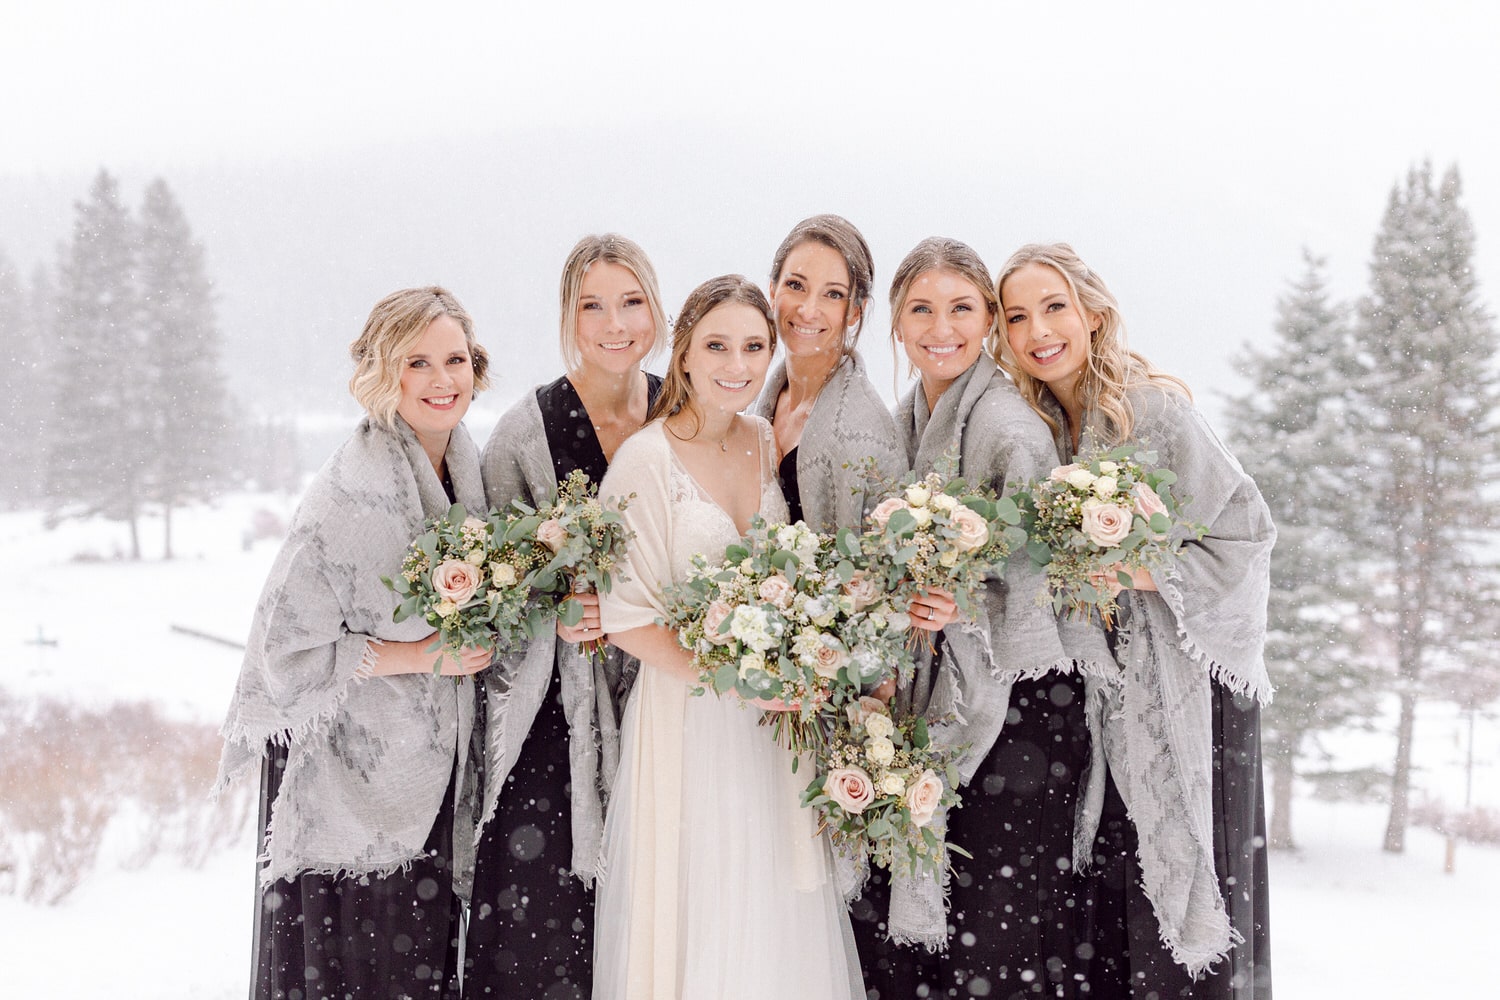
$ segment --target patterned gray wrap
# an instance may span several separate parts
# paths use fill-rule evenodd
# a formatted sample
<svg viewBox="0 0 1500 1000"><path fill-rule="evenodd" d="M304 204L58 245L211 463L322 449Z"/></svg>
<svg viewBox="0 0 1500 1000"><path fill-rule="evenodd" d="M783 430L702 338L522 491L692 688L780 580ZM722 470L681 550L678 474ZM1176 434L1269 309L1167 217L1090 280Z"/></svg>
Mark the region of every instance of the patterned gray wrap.
<svg viewBox="0 0 1500 1000"><path fill-rule="evenodd" d="M441 482L412 430L398 417L393 431L365 419L318 473L299 506L258 602L236 688L223 729L225 744L215 794L257 768L273 742L289 747L288 761L262 848L262 885L305 872L352 876L388 873L406 866L421 853L456 767L460 778L454 827L455 887L466 896L473 865L472 816L476 787L467 754L475 708L474 685L426 673L379 677L370 674L380 641L421 641L435 631L418 617L396 625L391 619L399 598L379 581L398 572L408 546L427 518L444 515L451 506ZM474 511L485 507L477 450L461 424L452 434L445 461L457 499Z"/></svg>
<svg viewBox="0 0 1500 1000"><path fill-rule="evenodd" d="M872 504L863 462L873 457L882 476L897 478L909 467L890 414L868 379L862 359L856 354L845 356L821 390L804 428L797 451L798 493L806 523L816 531L830 533L844 527L858 528ZM765 387L748 412L773 421L777 397L788 382L784 357L770 370Z"/></svg>
<svg viewBox="0 0 1500 1000"><path fill-rule="evenodd" d="M1160 591L1124 591L1117 662L1107 674L1087 677L1089 726L1094 740L1088 787L1080 799L1073 854L1080 870L1087 869L1104 799L1106 762L1137 831L1142 880L1172 958L1196 977L1220 960L1240 937L1229 921L1216 879L1213 842L1211 684L1216 681L1237 694L1268 703L1272 692L1263 657L1271 553L1276 532L1258 488L1184 396L1148 385L1129 392L1136 423L1132 439L1157 452L1159 464L1178 473L1177 496L1186 499L1185 517L1208 528L1202 540L1187 540L1174 564L1154 578ZM1092 412L1084 417L1085 450L1094 437L1099 419ZM1060 431L1054 442L1060 459L1072 458L1066 434ZM1053 413L1065 427L1060 407Z"/></svg>
<svg viewBox="0 0 1500 1000"><path fill-rule="evenodd" d="M483 677L486 702L485 777L481 815L474 842L495 813L501 788L517 760L547 690L554 665L559 674L564 713L569 729L573 873L589 884L600 875L604 809L619 761L621 709L639 663L612 646L592 662L574 644L559 641L551 618L544 633L521 649L503 656ZM533 507L556 496L557 480L535 391L528 391L498 422L484 450L482 462L485 485L491 508L504 509L517 497Z"/></svg>

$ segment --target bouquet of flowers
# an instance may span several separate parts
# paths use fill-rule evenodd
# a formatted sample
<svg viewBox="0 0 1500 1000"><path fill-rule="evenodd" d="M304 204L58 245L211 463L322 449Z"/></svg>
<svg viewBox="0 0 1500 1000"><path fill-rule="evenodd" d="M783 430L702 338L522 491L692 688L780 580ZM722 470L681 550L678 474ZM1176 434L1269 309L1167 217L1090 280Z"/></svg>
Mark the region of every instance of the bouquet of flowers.
<svg viewBox="0 0 1500 1000"><path fill-rule="evenodd" d="M818 720L836 686L854 692L911 666L904 639L910 619L893 605L875 579L855 566L861 555L858 536L848 530L832 537L811 531L804 523L769 525L757 516L749 532L714 565L699 555L687 579L668 591L665 624L677 631L682 646L692 652L704 687L720 694L735 691L743 698L776 701L792 710L769 713L783 743L798 753L821 740Z"/></svg>
<svg viewBox="0 0 1500 1000"><path fill-rule="evenodd" d="M882 491L887 494L868 515L863 547L869 555L867 567L902 608L929 586L951 592L962 614L970 614L979 588L1027 538L1019 526L1021 515L1012 499L997 497L992 489L971 487L962 479L940 470L918 477L914 473ZM950 454L942 464L951 470L957 459Z"/></svg>
<svg viewBox="0 0 1500 1000"><path fill-rule="evenodd" d="M502 651L521 639L537 634L545 617L528 599L531 589L530 576L538 567L540 555L526 540L537 528L527 517L470 516L462 504L454 504L446 515L427 521L424 532L413 540L396 578L382 577L382 582L403 599L392 615L396 623L418 615L438 631L430 651L438 654L433 673L440 674L443 657L469 646Z"/></svg>
<svg viewBox="0 0 1500 1000"><path fill-rule="evenodd" d="M1133 570L1155 571L1167 563L1187 536L1201 537L1205 528L1181 519L1182 502L1169 489L1178 477L1169 469L1155 467L1157 454L1128 444L1087 456L1053 469L1045 480L1030 483L1015 496L1027 537L1027 552L1035 565L1046 568L1047 590L1039 599L1068 614L1098 614L1107 626L1119 609L1107 582L1111 573L1123 587L1130 587Z"/></svg>
<svg viewBox="0 0 1500 1000"><path fill-rule="evenodd" d="M939 807L958 807L958 774L950 759L952 755L931 747L925 722L920 717L892 718L886 705L873 697L850 699L836 722L827 745L818 749L816 774L802 794L803 805L819 809L834 841L888 869L901 861L909 871L934 870L945 861L943 838L932 822ZM946 844L946 849L968 856L960 847Z"/></svg>
<svg viewBox="0 0 1500 1000"><path fill-rule="evenodd" d="M534 511L517 500L512 504L530 522L535 519L534 530L520 542L546 561L531 574L531 588L548 599L550 607L565 625L575 626L582 617L582 606L567 599L574 593L609 593L613 583L615 566L623 559L630 534L621 515L631 498L622 498L609 507L598 501L597 487L582 470L575 470L559 483L555 499ZM602 652L602 639L586 644L590 655Z"/></svg>

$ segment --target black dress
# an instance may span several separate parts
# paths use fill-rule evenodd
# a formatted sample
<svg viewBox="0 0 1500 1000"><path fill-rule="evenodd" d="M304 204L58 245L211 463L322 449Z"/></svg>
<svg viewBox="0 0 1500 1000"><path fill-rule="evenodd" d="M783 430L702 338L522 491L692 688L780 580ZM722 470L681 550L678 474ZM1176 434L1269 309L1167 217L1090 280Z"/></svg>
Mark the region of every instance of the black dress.
<svg viewBox="0 0 1500 1000"><path fill-rule="evenodd" d="M404 869L386 875L349 878L306 872L261 890L257 879L257 906L254 920L251 1000L342 1000L349 996L376 1000L429 997L453 1000L459 996L458 940L461 932L461 901L453 891L451 867L456 778L455 771L424 847L424 855ZM266 831L288 760L288 747L273 744L262 769L258 830ZM452 501L454 488L445 476L444 485Z"/></svg>
<svg viewBox="0 0 1500 1000"><path fill-rule="evenodd" d="M554 666L549 686L479 844L465 953L464 997L561 999L587 998L592 990L594 896L584 882L572 875L569 731L561 699L560 675ZM560 480L580 468L597 485L609 467L584 405L566 375L536 391L556 476ZM660 390L661 379L648 374L648 396L653 403Z"/></svg>
<svg viewBox="0 0 1500 1000"><path fill-rule="evenodd" d="M1092 874L1079 877L1080 952L1088 959L1079 964L1088 984L1087 997L1112 1000L1271 1000L1269 905L1264 798L1261 782L1259 705L1253 698L1234 695L1216 681L1212 688L1214 867L1231 924L1244 938L1215 969L1194 982L1160 941L1158 920L1141 887L1137 835L1112 776L1108 777L1099 831L1095 842Z"/></svg>
<svg viewBox="0 0 1500 1000"><path fill-rule="evenodd" d="M1073 675L1050 673L1040 678L1015 682L1002 733L967 786L961 790L962 806L949 814L947 839L972 854L973 860L954 854L949 897L949 942L947 952L932 954L920 948L894 946L884 935L890 889L886 872L876 869L852 912L854 932L871 1000L903 1000L914 997L1077 997L1075 946L1077 891L1071 867L1075 804L1088 753L1082 680Z"/></svg>

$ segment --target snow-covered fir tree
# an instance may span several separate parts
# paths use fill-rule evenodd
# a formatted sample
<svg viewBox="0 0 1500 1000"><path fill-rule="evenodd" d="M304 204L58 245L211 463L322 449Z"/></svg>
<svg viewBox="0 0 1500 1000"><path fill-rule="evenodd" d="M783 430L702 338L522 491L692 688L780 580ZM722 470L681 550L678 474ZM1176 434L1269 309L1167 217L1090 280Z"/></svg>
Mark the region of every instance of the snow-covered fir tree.
<svg viewBox="0 0 1500 1000"><path fill-rule="evenodd" d="M87 201L76 203L72 239L63 251L58 270L54 339L56 363L48 367L57 404L47 427L47 486L54 505L51 518L100 515L129 523L132 559L141 557L138 522L143 513L152 460L148 434L154 406L135 289L136 229L120 198L117 181L102 169L92 184Z"/></svg>
<svg viewBox="0 0 1500 1000"><path fill-rule="evenodd" d="M41 435L51 396L39 383L44 351L41 324L29 291L9 257L0 250L0 468L3 472L3 485L0 489L0 509L24 506L42 500L43 449Z"/></svg>
<svg viewBox="0 0 1500 1000"><path fill-rule="evenodd" d="M172 515L175 508L211 497L224 475L227 434L225 383L220 361L221 343L203 251L194 241L187 221L165 181L157 179L147 187L141 209L137 272L138 307L145 351L144 360L155 405L150 414L150 432L154 443L146 485L148 498L161 507L164 519L164 557L172 557Z"/></svg>
<svg viewBox="0 0 1500 1000"><path fill-rule="evenodd" d="M1272 555L1266 660L1277 694L1263 714L1264 744L1271 781L1271 846L1293 848L1292 791L1300 766L1319 734L1367 720L1376 706L1369 664L1362 658L1349 614L1354 592L1342 567L1354 563L1351 546L1341 529L1356 498L1347 472L1351 459L1340 431L1348 408L1337 387L1347 384L1353 370L1351 335L1346 312L1330 300L1322 259L1304 253L1304 271L1278 302L1273 339L1238 358L1240 371L1252 385L1248 392L1226 400L1231 447L1261 488L1279 532Z"/></svg>
<svg viewBox="0 0 1500 1000"><path fill-rule="evenodd" d="M1393 187L1374 245L1368 295L1361 301L1355 331L1358 371L1352 385L1346 435L1362 457L1357 471L1369 505L1350 518L1349 531L1360 532L1370 625L1382 632L1400 707L1385 850L1404 851L1417 702L1432 695L1431 671L1474 641L1496 641L1484 607L1493 589L1492 553L1496 511L1484 491L1498 472L1496 427L1500 398L1495 369L1498 336L1482 304L1471 262L1474 240L1456 166L1435 183L1430 163L1422 165Z"/></svg>

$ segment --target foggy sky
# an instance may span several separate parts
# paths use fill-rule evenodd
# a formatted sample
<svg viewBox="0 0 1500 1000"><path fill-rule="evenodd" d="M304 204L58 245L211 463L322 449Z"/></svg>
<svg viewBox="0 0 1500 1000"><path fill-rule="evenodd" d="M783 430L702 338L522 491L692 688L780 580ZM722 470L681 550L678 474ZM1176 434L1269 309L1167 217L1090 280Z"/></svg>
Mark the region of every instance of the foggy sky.
<svg viewBox="0 0 1500 1000"><path fill-rule="evenodd" d="M818 211L840 211L866 231L877 256L877 301L864 341L882 391L892 393L884 293L899 257L925 235L970 241L994 270L1023 241L1069 239L1120 297L1134 347L1189 380L1212 414L1216 390L1239 388L1228 359L1245 343L1268 336L1276 297L1300 270L1302 245L1329 256L1335 293L1347 299L1363 290L1372 239L1390 188L1414 162L1459 163L1478 238L1477 272L1488 302L1500 287L1500 143L1494 123L1500 14L1484 4L1254 3L1227 14L1188 5L1152 5L1148 16L1120 5L979 3L755 4L727 14L717 5L569 4L554 10L354 3L4 3L0 32L0 248L26 272L52 261L94 172L109 168L134 206L151 176L167 178L208 254L235 396L259 412L348 412L344 350L376 298L395 287L442 281L470 306L486 346L506 357L492 407L556 373L556 276L567 249L581 233L614 228L638 239L656 261L669 311L704 277L739 270L764 283L772 249L795 220Z"/></svg>

